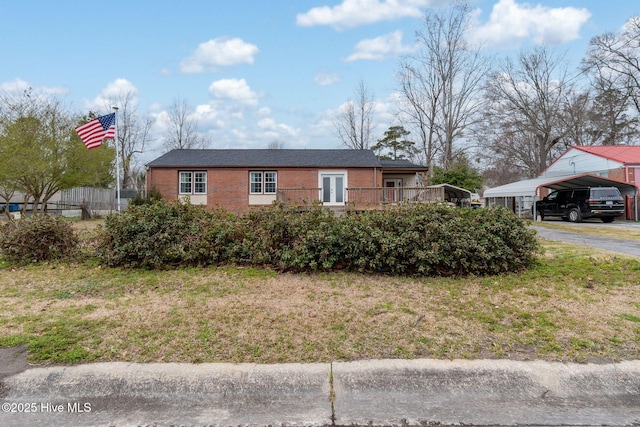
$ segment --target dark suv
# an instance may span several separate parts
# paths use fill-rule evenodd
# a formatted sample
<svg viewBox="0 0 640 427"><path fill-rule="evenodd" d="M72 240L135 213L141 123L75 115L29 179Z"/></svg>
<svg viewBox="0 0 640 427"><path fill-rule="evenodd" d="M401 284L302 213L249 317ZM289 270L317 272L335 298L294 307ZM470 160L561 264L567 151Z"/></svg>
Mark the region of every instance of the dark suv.
<svg viewBox="0 0 640 427"><path fill-rule="evenodd" d="M614 187L594 187L590 188L578 188L554 191L535 204L536 209L541 218L554 216L574 222L579 222L583 219L590 218L599 218L606 223L614 221L615 217L622 215L624 212L624 200L618 188Z"/></svg>

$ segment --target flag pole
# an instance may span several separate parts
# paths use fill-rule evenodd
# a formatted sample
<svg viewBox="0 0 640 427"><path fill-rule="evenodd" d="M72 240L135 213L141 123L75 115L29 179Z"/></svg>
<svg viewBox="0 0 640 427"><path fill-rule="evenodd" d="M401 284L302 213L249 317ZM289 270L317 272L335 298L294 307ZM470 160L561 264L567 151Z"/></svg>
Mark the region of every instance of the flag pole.
<svg viewBox="0 0 640 427"><path fill-rule="evenodd" d="M117 114L119 107L113 106L113 110L115 110L115 118L114 125L115 123L114 141L116 149L116 186L117 208L117 212L120 213L121 209L120 171L120 151L119 146L118 135Z"/></svg>

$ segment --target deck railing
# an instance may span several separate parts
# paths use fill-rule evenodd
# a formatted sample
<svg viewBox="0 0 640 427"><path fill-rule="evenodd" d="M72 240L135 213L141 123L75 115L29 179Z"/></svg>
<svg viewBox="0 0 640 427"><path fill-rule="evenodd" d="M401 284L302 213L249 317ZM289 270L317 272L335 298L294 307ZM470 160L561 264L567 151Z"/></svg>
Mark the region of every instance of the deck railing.
<svg viewBox="0 0 640 427"><path fill-rule="evenodd" d="M404 203L436 203L445 201L444 189L441 187L411 187L391 188L369 187L345 188L346 209L374 209L386 206ZM277 190L277 200L282 201L286 205L298 206L309 205L320 201L321 188L294 188L286 188Z"/></svg>
<svg viewBox="0 0 640 427"><path fill-rule="evenodd" d="M431 203L444 202L444 189L440 187L405 187L383 188L347 188L347 197L348 205L357 208L377 207L389 205L394 205L402 203Z"/></svg>
<svg viewBox="0 0 640 427"><path fill-rule="evenodd" d="M283 188L277 190L276 197L278 201L282 201L286 206L300 206L309 205L319 202L319 196L321 189L319 188Z"/></svg>

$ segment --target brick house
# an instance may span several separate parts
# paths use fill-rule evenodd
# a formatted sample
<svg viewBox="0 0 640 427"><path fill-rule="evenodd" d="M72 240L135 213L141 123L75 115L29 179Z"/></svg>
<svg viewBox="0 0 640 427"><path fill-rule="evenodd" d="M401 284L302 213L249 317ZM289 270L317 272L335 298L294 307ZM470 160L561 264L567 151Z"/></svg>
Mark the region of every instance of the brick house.
<svg viewBox="0 0 640 427"><path fill-rule="evenodd" d="M211 207L221 206L232 212L241 213L255 207L266 206L279 199L287 204L300 204L318 201L324 205L336 209L375 207L404 200L426 201L439 198L442 191L422 187L422 177L428 168L404 160L380 161L371 150L312 149L183 149L169 151L146 165L146 190L157 188L166 200L189 197L191 203Z"/></svg>

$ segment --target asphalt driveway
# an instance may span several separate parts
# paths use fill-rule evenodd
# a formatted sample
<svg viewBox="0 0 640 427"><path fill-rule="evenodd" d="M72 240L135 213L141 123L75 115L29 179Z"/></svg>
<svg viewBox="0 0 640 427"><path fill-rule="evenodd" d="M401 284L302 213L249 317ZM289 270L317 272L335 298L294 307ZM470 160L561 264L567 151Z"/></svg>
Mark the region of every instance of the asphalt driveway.
<svg viewBox="0 0 640 427"><path fill-rule="evenodd" d="M603 250L636 256L640 257L640 241L608 237L561 230L551 229L534 224L530 227L537 231L539 237L549 240L559 241L579 245L591 247ZM563 224L576 229L583 228L615 229L626 228L632 230L636 230L640 229L640 222L622 221L617 221L607 224L594 220L575 224L573 223L562 222Z"/></svg>

